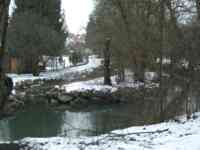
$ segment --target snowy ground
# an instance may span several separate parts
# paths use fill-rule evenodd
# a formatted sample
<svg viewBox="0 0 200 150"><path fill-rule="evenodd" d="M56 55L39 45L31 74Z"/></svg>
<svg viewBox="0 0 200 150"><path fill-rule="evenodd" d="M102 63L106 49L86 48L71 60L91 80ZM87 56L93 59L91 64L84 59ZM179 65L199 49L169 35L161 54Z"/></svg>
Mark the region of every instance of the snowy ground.
<svg viewBox="0 0 200 150"><path fill-rule="evenodd" d="M141 85L143 85L143 83L131 81L132 82L128 82L120 83L119 86L116 82L116 76L112 76L111 81L112 79L112 83L113 85L111 86L103 85L104 78L102 77L91 80L85 81L74 82L69 84L64 85L60 88L65 89L66 92L80 91L81 92L89 90L100 91L109 91L114 92L120 87L129 87L136 88L140 86Z"/></svg>
<svg viewBox="0 0 200 150"><path fill-rule="evenodd" d="M46 66L46 70L51 71L55 70L59 70L63 69L67 67L72 67L73 65L73 64L70 60L70 56L65 55L63 56L62 57L63 62L62 60L61 62L59 61L60 57L54 57L54 58L53 60L49 59L47 62ZM82 62L75 64L77 65L81 65L87 63L87 59L84 57L82 61Z"/></svg>
<svg viewBox="0 0 200 150"><path fill-rule="evenodd" d="M85 81L81 81L75 82L68 84L62 86L62 87L60 88L65 89L66 92L70 92L77 91L81 92L89 90L100 91L107 91L114 92L119 88L129 87L132 88L138 88L143 85L144 85L144 83L136 81L133 80L133 73L129 72L126 73L125 82L121 82L120 84L117 84L116 80L117 76L111 76L112 86L103 85L104 79L103 77L98 78L91 80ZM150 82L146 84L146 87L150 88L153 87L158 86L158 85L151 82ZM148 72L147 71L146 75L149 81L152 77L153 79L154 73Z"/></svg>
<svg viewBox="0 0 200 150"><path fill-rule="evenodd" d="M133 127L121 130L114 131L107 134L95 137L91 137L69 138L65 137L43 138L25 138L20 142L27 144L35 150L200 150L200 113L196 113L197 118L187 121L184 120L185 116L178 118L182 121L178 122L169 121L169 122L152 125L136 127ZM19 75L9 74L13 79L15 83L20 82L25 80L46 79L50 79L61 78L72 73L78 73L86 71L91 71L95 68L101 65L101 59L97 59L95 56L91 56L87 65L65 69L58 72L51 72L43 73L38 77L34 77L31 75ZM93 80L87 81L77 82L65 85L64 84L62 88L66 89L67 92L73 91L96 90L107 90L114 91L120 87L133 87L137 88L144 83L136 82L129 80L128 82L117 85L115 80L116 76L112 77L113 86L103 86L103 78L98 78ZM130 73L130 77L132 76Z"/></svg>
<svg viewBox="0 0 200 150"><path fill-rule="evenodd" d="M56 64L54 65L58 68L57 69L61 70L59 69L65 69L63 68L72 66L72 62L71 64L69 56L62 56L63 62L60 62L59 59L61 57L54 57L54 60L48 60L46 66L46 70L50 70L49 71L56 69L52 67L52 64ZM56 65L57 63L57 67Z"/></svg>
<svg viewBox="0 0 200 150"><path fill-rule="evenodd" d="M185 117L183 116L179 118L180 122L169 121L169 122L152 125L147 126L133 127L121 130L114 131L107 134L96 137L91 137L69 138L65 137L45 138L26 138L22 140L22 143L28 143L33 149L48 150L200 150L200 141L199 143L200 135L200 113L196 113L195 116L199 116L197 118L187 121L184 120Z"/></svg>
<svg viewBox="0 0 200 150"><path fill-rule="evenodd" d="M8 74L8 76L9 76L13 79L14 85L17 83L28 80L47 79L45 80L52 79L61 79L65 77L65 76L69 76L70 74L75 73L91 72L96 68L100 66L101 64L101 60L103 59L96 58L98 57L94 55L89 57L89 62L85 65L83 65L75 67L68 67L59 71L52 72L48 72L40 73L40 75L36 77L35 77L31 74Z"/></svg>

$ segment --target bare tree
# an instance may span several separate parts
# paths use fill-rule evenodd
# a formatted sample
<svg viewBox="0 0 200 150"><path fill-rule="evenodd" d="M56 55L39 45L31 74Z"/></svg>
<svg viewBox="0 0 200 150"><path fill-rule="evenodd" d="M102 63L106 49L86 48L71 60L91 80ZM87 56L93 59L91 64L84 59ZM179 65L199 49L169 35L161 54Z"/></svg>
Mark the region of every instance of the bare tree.
<svg viewBox="0 0 200 150"><path fill-rule="evenodd" d="M160 20L159 18L160 24L159 28L160 30L160 48L159 46L160 52L160 56L159 60L160 58L159 77L159 85L160 89L159 93L160 97L160 119L163 120L164 120L164 105L163 90L163 76L162 78L163 72L163 56L164 40L164 34L165 18L165 0L160 0L160 6L159 4L160 10Z"/></svg>
<svg viewBox="0 0 200 150"><path fill-rule="evenodd" d="M195 0L197 12L197 20L200 21L200 0Z"/></svg>

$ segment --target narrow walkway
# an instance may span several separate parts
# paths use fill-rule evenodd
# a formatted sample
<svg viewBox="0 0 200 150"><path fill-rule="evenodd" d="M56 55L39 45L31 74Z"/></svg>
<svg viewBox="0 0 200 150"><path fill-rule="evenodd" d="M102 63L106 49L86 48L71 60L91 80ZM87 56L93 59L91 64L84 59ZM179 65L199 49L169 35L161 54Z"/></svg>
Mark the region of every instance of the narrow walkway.
<svg viewBox="0 0 200 150"><path fill-rule="evenodd" d="M34 76L31 74L6 74L13 79L14 85L17 83L24 81L31 80L46 79L44 80L59 79L65 79L66 77L70 77L71 74L79 74L85 72L91 72L94 70L92 69L98 68L101 64L101 60L103 60L94 55L93 55L89 57L89 60L87 64L79 66L73 67L69 67L62 70L61 70L54 72L48 72L40 73L40 75L38 76Z"/></svg>

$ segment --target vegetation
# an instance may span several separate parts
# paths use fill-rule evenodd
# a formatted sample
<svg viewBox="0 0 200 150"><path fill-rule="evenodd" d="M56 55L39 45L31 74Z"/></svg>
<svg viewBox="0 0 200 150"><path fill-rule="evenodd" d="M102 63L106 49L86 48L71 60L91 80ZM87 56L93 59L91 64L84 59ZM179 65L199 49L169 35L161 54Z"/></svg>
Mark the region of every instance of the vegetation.
<svg viewBox="0 0 200 150"><path fill-rule="evenodd" d="M21 112L17 113L16 117L0 122L2 140L7 140L15 141L19 139L24 139L15 143L26 149L33 147L48 149L48 145L54 149L54 145L61 147L66 144L66 147L81 149L90 149L90 147L102 149L110 148L121 149L131 148L133 143L134 148L141 147L154 149L156 146L164 148L173 145L180 145L179 149L184 147L187 142L198 147L196 138L200 136L200 132L194 132L199 129L198 124L200 115L191 113L200 111L200 60L200 0L94 0L95 8L90 16L86 31L81 34L70 33L66 27L65 16L61 8L61 0L14 0L16 7L12 9L13 13L9 15L9 7L11 0L0 0L0 119L6 116L15 114L19 109L25 109ZM158 123L186 113L188 120L192 117L191 121L174 120L178 123L157 124L153 132L154 126L145 126L148 124ZM6 65L14 67L17 63L20 67L17 71L24 74L13 74L5 71ZM23 136L45 137L58 135L62 137L44 140L30 139ZM146 125L140 128L131 128L125 131L109 132L112 130L125 128L136 125ZM97 137L97 141L90 138L78 138L83 134ZM6 149L4 144L0 144L0 149ZM105 132L107 136L96 136ZM123 147L114 143L123 143ZM184 145L181 145L179 140L183 140ZM185 128L177 132L176 129ZM34 75L40 77L33 77L30 73ZM71 135L73 139L67 139ZM165 144L166 138L169 143Z"/></svg>
<svg viewBox="0 0 200 150"><path fill-rule="evenodd" d="M16 0L16 8L11 19L9 28L8 37L8 47L16 49L16 54L19 59L21 63L21 67L22 67L21 71L27 73L38 73L38 62L42 60L42 55L49 56L59 56L64 48L67 35L66 29L64 27L64 16L61 12L61 0L39 1L41 0L32 1Z"/></svg>
<svg viewBox="0 0 200 150"><path fill-rule="evenodd" d="M111 64L112 70L116 70L119 81L124 81L125 70L132 70L134 73L134 80L145 81L145 72L150 71L157 72L159 78L160 90L158 94L160 98L161 104L160 109L162 114L165 101L164 97L166 89L164 87L165 84L169 85L175 81L180 80L184 82L189 92L190 90L190 85L198 81L199 67L199 48L200 44L199 39L199 28L200 4L199 0L188 1L182 0L109 0L111 1L103 0L96 0L96 7L91 16L87 29L87 43L90 48L94 49L96 53L101 54L104 52L107 44L106 39L110 37L111 41L109 48L111 52ZM164 63L166 59L170 61L170 65ZM169 75L169 78L163 77L164 74ZM187 100L188 97L186 95L184 95Z"/></svg>
<svg viewBox="0 0 200 150"><path fill-rule="evenodd" d="M8 87L5 86L5 80L6 78L3 69L3 63L5 52L6 36L7 32L8 20L8 15L10 0L0 0L0 111L3 108L5 103L8 96Z"/></svg>

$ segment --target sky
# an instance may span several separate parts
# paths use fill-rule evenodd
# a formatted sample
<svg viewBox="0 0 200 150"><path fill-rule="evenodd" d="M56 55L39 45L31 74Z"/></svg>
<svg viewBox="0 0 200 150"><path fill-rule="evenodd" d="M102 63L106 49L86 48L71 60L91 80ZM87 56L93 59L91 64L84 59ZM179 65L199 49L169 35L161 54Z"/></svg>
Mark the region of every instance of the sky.
<svg viewBox="0 0 200 150"><path fill-rule="evenodd" d="M94 8L94 4L93 1L95 0L62 0L62 8L65 12L66 20L66 22L68 26L69 32L76 34L81 32L81 33L85 31L82 29L86 28L87 24L89 20L89 17L92 12ZM14 2L15 1L11 0L11 8L15 7L14 6ZM13 9L10 9L10 14L12 13Z"/></svg>
<svg viewBox="0 0 200 150"><path fill-rule="evenodd" d="M94 9L94 5L93 0L62 0L62 8L65 12L66 20L66 22L68 26L69 32L77 34L76 33L84 32L84 30L82 29L86 28L87 24L89 20L89 16L93 10Z"/></svg>

